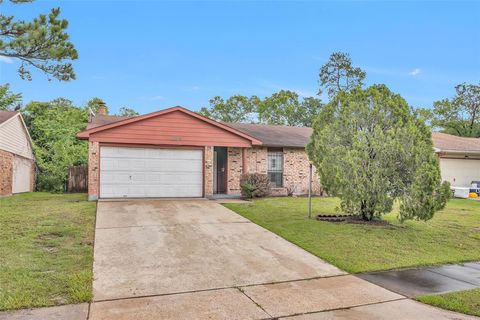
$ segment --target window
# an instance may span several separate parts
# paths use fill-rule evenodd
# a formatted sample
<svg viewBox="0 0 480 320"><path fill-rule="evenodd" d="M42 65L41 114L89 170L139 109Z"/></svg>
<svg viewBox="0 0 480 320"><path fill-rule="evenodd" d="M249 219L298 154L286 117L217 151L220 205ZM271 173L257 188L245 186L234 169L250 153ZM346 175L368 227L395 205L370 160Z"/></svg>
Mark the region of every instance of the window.
<svg viewBox="0 0 480 320"><path fill-rule="evenodd" d="M273 187L283 187L283 151L280 147L280 149L268 149L268 176L271 183Z"/></svg>

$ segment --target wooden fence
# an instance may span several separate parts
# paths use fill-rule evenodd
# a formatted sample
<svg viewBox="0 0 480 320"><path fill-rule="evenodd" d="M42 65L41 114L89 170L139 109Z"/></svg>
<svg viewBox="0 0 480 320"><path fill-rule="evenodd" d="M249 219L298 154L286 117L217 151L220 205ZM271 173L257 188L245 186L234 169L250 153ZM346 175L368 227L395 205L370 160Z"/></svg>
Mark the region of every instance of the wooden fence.
<svg viewBox="0 0 480 320"><path fill-rule="evenodd" d="M86 192L88 189L88 166L73 166L69 168L67 186L67 192Z"/></svg>

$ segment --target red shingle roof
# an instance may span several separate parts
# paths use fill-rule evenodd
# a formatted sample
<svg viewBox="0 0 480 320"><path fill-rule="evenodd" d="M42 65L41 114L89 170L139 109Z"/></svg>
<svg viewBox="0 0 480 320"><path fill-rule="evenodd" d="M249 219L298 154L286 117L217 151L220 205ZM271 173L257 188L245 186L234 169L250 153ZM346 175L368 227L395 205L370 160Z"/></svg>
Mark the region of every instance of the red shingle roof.
<svg viewBox="0 0 480 320"><path fill-rule="evenodd" d="M0 124L6 121L14 116L19 112L15 111L12 111L0 110Z"/></svg>

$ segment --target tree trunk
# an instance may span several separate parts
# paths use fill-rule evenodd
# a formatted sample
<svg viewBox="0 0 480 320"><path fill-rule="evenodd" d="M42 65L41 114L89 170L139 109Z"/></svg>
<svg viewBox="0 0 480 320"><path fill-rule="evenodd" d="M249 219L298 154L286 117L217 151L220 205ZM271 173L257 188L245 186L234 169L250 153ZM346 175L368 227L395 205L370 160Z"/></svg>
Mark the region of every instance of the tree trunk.
<svg viewBox="0 0 480 320"><path fill-rule="evenodd" d="M369 210L366 205L364 200L363 202L362 200L361 204L360 213L361 211L362 219L365 221L371 221L374 215L373 214L373 210Z"/></svg>

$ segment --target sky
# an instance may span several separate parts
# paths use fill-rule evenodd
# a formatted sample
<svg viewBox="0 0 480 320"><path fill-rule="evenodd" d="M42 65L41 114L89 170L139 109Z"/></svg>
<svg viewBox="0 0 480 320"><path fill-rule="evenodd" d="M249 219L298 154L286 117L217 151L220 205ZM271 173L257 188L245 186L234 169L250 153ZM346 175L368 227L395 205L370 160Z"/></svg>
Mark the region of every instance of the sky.
<svg viewBox="0 0 480 320"><path fill-rule="evenodd" d="M33 81L22 81L17 73L19 61L0 57L0 84L10 83L12 92L22 93L24 104L33 101L47 101L60 97L68 98L80 107L93 97L100 97L108 104L111 113L117 112L120 107L127 106L141 113L153 112L167 107L179 105L195 110L208 105L208 100L217 95L225 98L235 94L267 96L282 89L294 90L302 96L315 96L318 91L318 71L333 51L349 52L355 66L363 68L367 73L366 84L383 83L402 96L414 107L431 107L433 101L453 96L455 85L463 82L480 84L480 2L410 1L327 2L323 1L212 1L39 1L16 5L5 3L0 6L1 13L24 19L30 19L55 7L61 7L61 16L69 21L68 33L80 56L73 64L78 79L70 82L48 81L45 75L33 71ZM327 101L325 93L321 100Z"/></svg>

